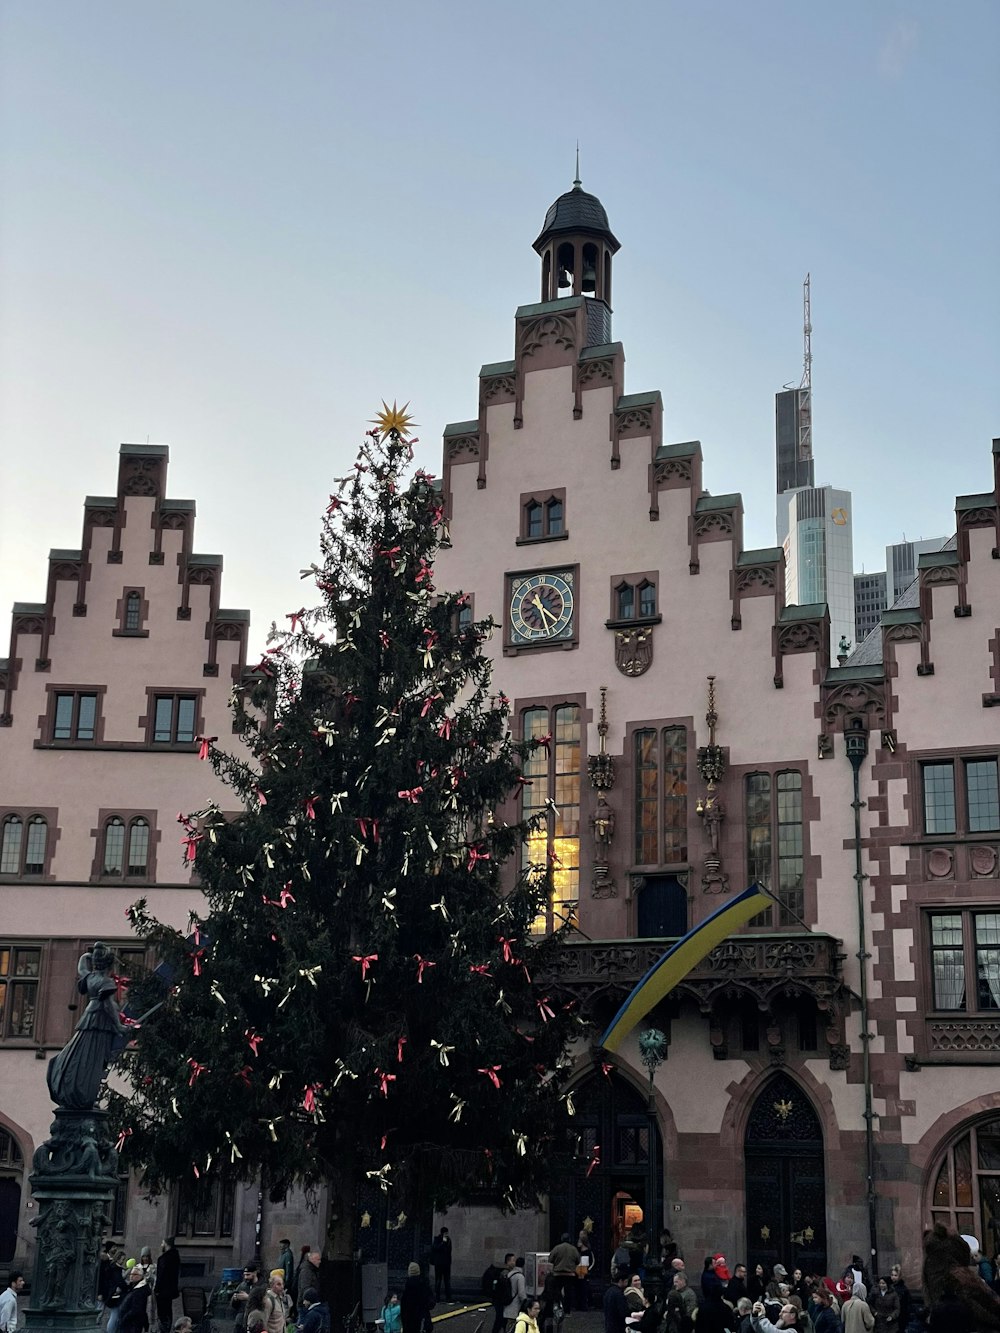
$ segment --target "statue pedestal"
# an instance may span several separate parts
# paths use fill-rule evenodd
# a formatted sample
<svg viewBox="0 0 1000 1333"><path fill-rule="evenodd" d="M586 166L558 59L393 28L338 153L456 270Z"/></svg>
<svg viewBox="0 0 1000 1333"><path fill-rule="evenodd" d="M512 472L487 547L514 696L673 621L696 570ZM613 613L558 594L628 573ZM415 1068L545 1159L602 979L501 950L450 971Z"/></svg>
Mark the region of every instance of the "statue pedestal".
<svg viewBox="0 0 1000 1333"><path fill-rule="evenodd" d="M109 1141L106 1111L56 1109L50 1138L35 1151L29 1179L37 1212L31 1223L37 1230L37 1249L31 1293L31 1308L25 1312L24 1323L35 1332L97 1329L99 1321L98 1298L99 1257L105 1228L109 1226L117 1180L117 1153Z"/></svg>

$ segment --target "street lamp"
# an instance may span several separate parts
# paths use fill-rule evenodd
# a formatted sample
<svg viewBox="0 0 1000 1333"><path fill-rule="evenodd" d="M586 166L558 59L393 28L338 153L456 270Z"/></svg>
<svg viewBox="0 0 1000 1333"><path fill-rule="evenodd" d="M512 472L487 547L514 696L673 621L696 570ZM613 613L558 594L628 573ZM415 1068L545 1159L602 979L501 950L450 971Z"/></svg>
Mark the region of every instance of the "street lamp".
<svg viewBox="0 0 1000 1333"><path fill-rule="evenodd" d="M646 1289L651 1298L656 1298L661 1282L658 1242L662 1221L657 1208L660 1183L657 1178L657 1162L655 1150L657 1126L654 1085L656 1071L666 1058L668 1045L665 1033L654 1027L647 1027L639 1037L640 1058L648 1073L648 1096L647 1105L648 1127L648 1174L645 1216L647 1224L648 1254L646 1265Z"/></svg>

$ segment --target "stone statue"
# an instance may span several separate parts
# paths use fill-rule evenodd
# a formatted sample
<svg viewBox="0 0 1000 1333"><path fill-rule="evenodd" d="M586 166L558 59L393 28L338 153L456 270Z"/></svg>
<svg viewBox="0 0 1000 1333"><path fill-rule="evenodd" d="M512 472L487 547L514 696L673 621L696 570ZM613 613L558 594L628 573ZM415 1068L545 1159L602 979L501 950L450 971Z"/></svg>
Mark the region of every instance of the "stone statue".
<svg viewBox="0 0 1000 1333"><path fill-rule="evenodd" d="M595 844L599 851L610 847L613 839L615 827L615 816L614 812L605 799L603 792L599 792L597 805L591 820Z"/></svg>
<svg viewBox="0 0 1000 1333"><path fill-rule="evenodd" d="M65 1301L67 1280L76 1262L77 1229L71 1205L64 1201L59 1201L43 1216L33 1220L32 1225L38 1225L40 1258L43 1267L44 1284L39 1303L41 1308L61 1307Z"/></svg>
<svg viewBox="0 0 1000 1333"><path fill-rule="evenodd" d="M110 974L113 963L113 954L104 943L96 942L90 952L83 954L78 963L78 991L90 1001L69 1043L49 1063L47 1077L49 1091L55 1105L74 1110L90 1110L96 1103L117 1036L127 1031L121 1021L115 997L117 986Z"/></svg>

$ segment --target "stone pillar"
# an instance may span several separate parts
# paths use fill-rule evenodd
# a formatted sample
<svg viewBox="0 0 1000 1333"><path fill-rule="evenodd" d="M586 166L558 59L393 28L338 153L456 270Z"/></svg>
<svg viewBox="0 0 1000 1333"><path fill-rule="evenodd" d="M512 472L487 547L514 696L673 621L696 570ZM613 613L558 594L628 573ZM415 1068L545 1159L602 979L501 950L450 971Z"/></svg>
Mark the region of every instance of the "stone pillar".
<svg viewBox="0 0 1000 1333"><path fill-rule="evenodd" d="M98 1275L102 1237L110 1222L117 1177L117 1153L109 1140L106 1111L57 1108L49 1139L36 1150L29 1179L38 1212L30 1224L37 1228L37 1246L30 1307L25 1313L25 1324L36 1333L67 1333L71 1330L95 1330L98 1326Z"/></svg>

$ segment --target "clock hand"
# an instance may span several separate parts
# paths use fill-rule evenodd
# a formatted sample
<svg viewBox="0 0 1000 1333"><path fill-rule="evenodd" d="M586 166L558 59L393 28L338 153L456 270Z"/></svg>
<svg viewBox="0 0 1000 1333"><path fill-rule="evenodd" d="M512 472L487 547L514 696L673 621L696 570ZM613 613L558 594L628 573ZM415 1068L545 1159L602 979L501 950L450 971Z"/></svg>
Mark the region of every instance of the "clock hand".
<svg viewBox="0 0 1000 1333"><path fill-rule="evenodd" d="M541 601L537 593L533 596L532 601L542 615L544 621L546 617L554 623L557 617L547 609Z"/></svg>

